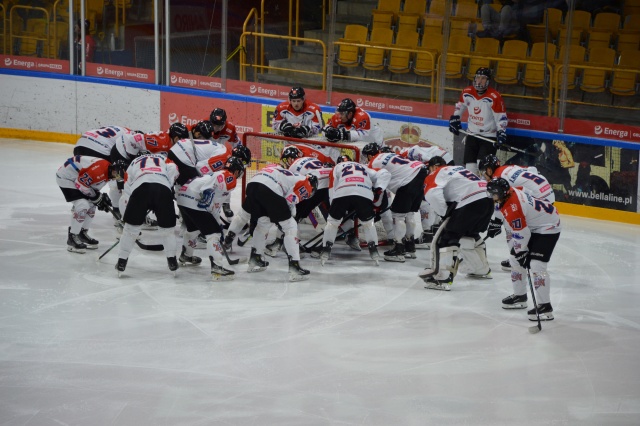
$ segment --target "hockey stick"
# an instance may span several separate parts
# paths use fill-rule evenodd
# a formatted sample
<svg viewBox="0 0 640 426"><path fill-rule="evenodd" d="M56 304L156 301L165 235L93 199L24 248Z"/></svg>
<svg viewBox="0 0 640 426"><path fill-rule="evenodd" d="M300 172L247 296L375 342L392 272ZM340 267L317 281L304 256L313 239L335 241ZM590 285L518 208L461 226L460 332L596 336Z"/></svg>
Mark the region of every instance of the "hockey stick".
<svg viewBox="0 0 640 426"><path fill-rule="evenodd" d="M145 244L136 239L135 242L138 247L143 250L152 251L162 251L165 249L164 248L163 244Z"/></svg>
<svg viewBox="0 0 640 426"><path fill-rule="evenodd" d="M439 248L438 244L439 238L441 234L444 230L449 221L450 217L446 217L441 223L436 233L433 238L431 246L431 269L432 273L422 275L422 273L417 276L424 279L431 276L435 276L439 271Z"/></svg>
<svg viewBox="0 0 640 426"><path fill-rule="evenodd" d="M105 256L113 249L119 244L120 240L118 239L115 243L106 250L103 254L98 257L98 261L102 259Z"/></svg>
<svg viewBox="0 0 640 426"><path fill-rule="evenodd" d="M537 319L537 326L535 326L529 327L529 331L531 334L535 334L541 331L542 330L540 317L537 304L535 297L534 289L531 278L530 273L530 269L527 268L527 273L528 281L531 293L535 311Z"/></svg>
<svg viewBox="0 0 640 426"><path fill-rule="evenodd" d="M458 130L462 133L466 134L467 136L471 136L491 143L495 146L497 142L493 140L476 133L472 133L467 131L463 129ZM503 145L500 147L502 147L509 151L516 152L532 156L537 156L538 154L531 153L519 148L512 147L508 145Z"/></svg>
<svg viewBox="0 0 640 426"><path fill-rule="evenodd" d="M237 259L231 259L225 247L223 242L224 240L224 236L222 233L222 237L220 241L220 245L225 256L230 266L231 265L235 265L240 263L244 263L248 262L248 258L244 257L241 257Z"/></svg>
<svg viewBox="0 0 640 426"><path fill-rule="evenodd" d="M306 252L316 247L320 244L316 241L324 235L324 230L317 234L300 247ZM348 220L353 218L357 211L352 211L343 217L342 222L343 223ZM336 236L336 240L341 237L351 230L347 231L343 231L340 235ZM313 245L309 244L313 243Z"/></svg>
<svg viewBox="0 0 640 426"><path fill-rule="evenodd" d="M112 214L112 215L116 220L121 221L122 219L122 217L120 213L115 211L112 206L106 206L108 212Z"/></svg>

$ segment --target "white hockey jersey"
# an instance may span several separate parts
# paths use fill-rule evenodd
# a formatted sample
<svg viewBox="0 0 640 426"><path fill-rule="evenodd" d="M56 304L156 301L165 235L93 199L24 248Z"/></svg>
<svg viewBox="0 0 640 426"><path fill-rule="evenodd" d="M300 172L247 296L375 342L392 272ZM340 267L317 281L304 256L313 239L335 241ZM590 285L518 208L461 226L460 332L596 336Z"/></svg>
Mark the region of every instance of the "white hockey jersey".
<svg viewBox="0 0 640 426"><path fill-rule="evenodd" d="M399 154L405 158L415 161L420 161L424 163L428 162L432 157L439 156L443 158L447 164L453 161L453 157L449 152L438 146L434 145L429 147L425 147L417 145L407 148L402 149Z"/></svg>
<svg viewBox="0 0 640 426"><path fill-rule="evenodd" d="M522 187L531 193L534 197L548 200L551 204L555 202L555 195L552 187L545 177L542 176L538 173L536 168L528 168L515 165L499 166L494 172L493 178L503 178L508 181L511 187Z"/></svg>
<svg viewBox="0 0 640 426"><path fill-rule="evenodd" d="M377 171L383 169L387 170L391 176L387 189L394 193L401 187L411 182L424 166L423 162L409 160L393 153L380 153L369 162L368 167Z"/></svg>
<svg viewBox="0 0 640 426"><path fill-rule="evenodd" d="M88 198L93 199L97 197L100 191L110 179L109 172L110 163L106 160L100 158L88 156L75 156L68 159L56 172L56 182L60 188L77 189Z"/></svg>
<svg viewBox="0 0 640 426"><path fill-rule="evenodd" d="M75 146L80 146L85 147L103 155L108 156L110 155L112 149L118 140L122 140L125 135L129 135L134 133L129 129L124 127L114 126L109 126L98 129L86 131L77 142Z"/></svg>
<svg viewBox="0 0 640 426"><path fill-rule="evenodd" d="M310 157L302 157L293 162L288 169L296 174L303 175L312 174L316 176L318 180L318 184L317 189L324 189L329 187L329 178L332 172L332 168L325 167L323 163L316 158Z"/></svg>
<svg viewBox="0 0 640 426"><path fill-rule="evenodd" d="M462 116L465 111L469 112L467 121L469 133L480 133L485 136L490 137L495 137L498 130L506 130L508 123L504 101L499 93L494 89L490 87L480 96L472 85L462 91L459 101L455 105L454 115Z"/></svg>
<svg viewBox="0 0 640 426"><path fill-rule="evenodd" d="M210 140L202 139L181 139L174 144L171 150L180 161L186 165L196 168L208 161L210 157L215 156L218 151L219 153L221 147L226 150L226 146Z"/></svg>
<svg viewBox="0 0 640 426"><path fill-rule="evenodd" d="M476 175L462 166L442 166L429 174L425 180L425 199L429 204L435 213L440 216L444 216L447 210L447 203L456 202L457 204L456 209L463 207L474 201L488 197L486 190L487 182L481 179Z"/></svg>
<svg viewBox="0 0 640 426"><path fill-rule="evenodd" d="M227 170L222 170L193 179L180 187L176 195L177 204L190 209L210 212L219 221L219 211L223 203L228 202L231 191L236 187L237 181L232 173Z"/></svg>
<svg viewBox="0 0 640 426"><path fill-rule="evenodd" d="M555 206L548 201L534 197L529 191L516 188L512 188L511 194L499 208L501 213L505 219L504 223L507 232L511 231L512 237L510 243L516 252L527 250L528 244L533 233L544 234L555 234L561 232L561 226L560 217Z"/></svg>
<svg viewBox="0 0 640 426"><path fill-rule="evenodd" d="M313 190L306 177L292 172L277 165L269 165L262 169L252 178L251 183L255 182L265 185L275 193L287 199L288 204L295 204L303 200L311 197Z"/></svg>
<svg viewBox="0 0 640 426"><path fill-rule="evenodd" d="M277 106L272 121L272 127L275 132L279 132L281 123L285 120L296 128L304 125L310 127L310 133L308 137L316 136L320 132L323 122L322 113L318 105L307 101L305 101L300 111L295 111L288 101L285 101Z"/></svg>
<svg viewBox="0 0 640 426"><path fill-rule="evenodd" d="M391 175L387 170L383 169L377 171L361 164L347 161L337 164L333 169L330 180L330 200L346 196L354 195L373 200L373 188L379 188L386 189L391 179Z"/></svg>
<svg viewBox="0 0 640 426"><path fill-rule="evenodd" d="M212 145L209 151L211 155L209 158L201 160L196 164L196 168L202 176L213 173L222 169L227 159L231 156L232 148L226 144L218 144L216 145Z"/></svg>
<svg viewBox="0 0 640 426"><path fill-rule="evenodd" d="M136 158L128 167L125 178L125 183L123 192L129 195L142 184L147 183L158 183L166 186L170 189L173 189L173 186L178 176L178 170L176 165L172 161L167 161L163 155L159 154L147 154Z"/></svg>

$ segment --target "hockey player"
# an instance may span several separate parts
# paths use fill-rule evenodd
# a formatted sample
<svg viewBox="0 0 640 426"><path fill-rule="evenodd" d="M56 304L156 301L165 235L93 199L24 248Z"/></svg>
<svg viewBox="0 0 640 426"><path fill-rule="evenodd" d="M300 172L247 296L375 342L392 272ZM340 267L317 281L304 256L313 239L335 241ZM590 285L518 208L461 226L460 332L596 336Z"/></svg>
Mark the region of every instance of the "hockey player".
<svg viewBox="0 0 640 426"><path fill-rule="evenodd" d="M320 161L320 162L328 164L329 163L335 165L335 161L340 155L340 149L336 147L328 146L323 146L315 144L295 144L297 145L292 145L302 152L302 157L312 157Z"/></svg>
<svg viewBox="0 0 640 426"><path fill-rule="evenodd" d="M463 259L462 267L470 278L490 278L490 270L486 256L485 245L478 234L486 230L493 213L493 202L487 195L486 182L462 166L447 166L443 157L433 157L429 162L429 174L426 180L425 195L426 200L437 214L445 218L431 246L432 265L418 275L428 284L424 288L449 291L458 268L459 256Z"/></svg>
<svg viewBox="0 0 640 426"><path fill-rule="evenodd" d="M212 140L221 144L228 144L230 149L240 145L240 140L237 134L236 127L233 123L227 120L227 115L225 110L220 108L214 108L210 114L209 120L213 126L213 131L211 137Z"/></svg>
<svg viewBox="0 0 640 426"><path fill-rule="evenodd" d="M178 140L182 139L186 139L190 137L189 131L185 125L181 123L173 123L169 128L168 134L171 140L171 146L173 146Z"/></svg>
<svg viewBox="0 0 640 426"><path fill-rule="evenodd" d="M478 161L487 155L497 153L497 148L507 143L507 136L506 132L508 121L504 102L498 91L489 87L491 76L491 69L481 67L476 71L473 84L463 90L458 101L455 105L455 110L449 121L449 130L455 135L459 134L461 127L461 117L467 109L469 113L467 121L469 135L466 135L463 161L466 168L474 173L478 174ZM495 144L473 136L473 134L479 134L487 138L496 140Z"/></svg>
<svg viewBox="0 0 640 426"><path fill-rule="evenodd" d="M100 127L102 128L87 131L83 133L76 143L73 152L74 156L80 155L85 156L89 156L101 158L110 161L112 148L116 145L116 141L123 139L125 135L132 135L135 133L126 127L114 126Z"/></svg>
<svg viewBox="0 0 640 426"><path fill-rule="evenodd" d="M317 178L311 174L304 176L298 175L276 165L269 165L258 172L248 184L246 190L246 197L239 213L234 217L224 242L229 247L238 232L254 217L258 222L253 233L251 255L250 255L248 271L253 272L264 271L269 264L263 257L268 232L272 223L278 224L283 232L284 246L289 258L289 281L298 281L307 279L310 272L300 267L299 262L300 258L299 247L296 241L297 235L297 224L295 220L295 206L299 201L310 198L317 187Z"/></svg>
<svg viewBox="0 0 640 426"><path fill-rule="evenodd" d="M490 181L495 178L504 178L513 187L522 187L532 193L533 197L545 199L553 204L555 201L555 195L552 187L546 178L539 174L535 167L523 167L515 165L509 165L501 166L500 160L494 155L488 155L480 161L479 168L481 175L485 180ZM493 238L501 233L503 219L499 212L495 212L497 213L490 223L488 230L488 237ZM501 266L503 270L509 271L512 268L508 259L501 262ZM507 232L507 243L511 239L511 235Z"/></svg>
<svg viewBox="0 0 640 426"><path fill-rule="evenodd" d="M166 161L164 156L157 154L147 154L136 158L127 169L123 191L128 200L123 219L125 224L119 246L118 262L116 266L119 276L125 271L128 259L136 239L140 233L141 226L145 221L148 211L154 212L158 223L158 233L163 236L164 255L167 259L168 266L171 271L175 271L179 268L176 256L176 241L173 231L176 224L176 218L173 200L173 186L178 175L177 166L170 161Z"/></svg>
<svg viewBox="0 0 640 426"><path fill-rule="evenodd" d="M223 257L221 243L222 231L219 211L222 203L227 201L230 193L237 186L237 181L244 173L244 164L238 157L229 157L225 163L222 170L194 179L181 186L176 196L178 205L186 228L183 238L182 252L179 259L181 264L199 264L202 260L192 254L196 245L196 238L199 232L205 236L207 253L211 263L211 273L213 281L225 281L234 279L234 271L226 269L222 266Z"/></svg>
<svg viewBox="0 0 640 426"><path fill-rule="evenodd" d="M282 151L281 158L281 163L283 167L297 174L302 175L313 174L317 180L317 187L312 197L298 202L296 206L296 213L294 219L298 222L303 219L308 217L311 212L319 205L324 204L325 212L330 205L329 196L329 179L332 169L327 167L320 161L313 157L307 157L303 156L303 152L296 146L289 146ZM282 247L284 242L282 231L278 230L275 241L267 245L265 250L265 254L271 257L275 257L277 253Z"/></svg>
<svg viewBox="0 0 640 426"><path fill-rule="evenodd" d="M219 155L221 151L227 152L226 146L210 140L213 127L209 121L203 121L196 124L193 129L194 137L198 137L201 139L181 139L174 144L169 151L168 158L175 163L179 171L179 176L176 184L181 185L189 180L202 175L199 169L203 167L208 167L208 162L211 157ZM223 160L220 164L220 167L224 164Z"/></svg>
<svg viewBox="0 0 640 426"><path fill-rule="evenodd" d="M527 307L527 291L524 275L531 272L533 276L533 283L537 295L536 299L538 306L528 312L529 320L537 321L536 309L541 320L554 320L553 310L550 300L550 277L547 271L547 266L560 235L561 229L560 218L556 208L549 201L535 198L528 190L510 187L509 182L502 178L497 178L488 183L487 190L492 197L503 216L505 225L511 232L513 236L509 243L511 251L510 261L512 266L511 277L513 289L513 294L502 300L502 307L506 309L523 309Z"/></svg>
<svg viewBox="0 0 640 426"><path fill-rule="evenodd" d="M323 124L322 114L319 106L306 100L305 95L305 90L301 87L293 87L289 93L289 100L281 103L276 108L272 123L272 127L275 132L280 132L285 136L303 139L315 136L320 132Z"/></svg>
<svg viewBox="0 0 640 426"><path fill-rule="evenodd" d="M394 223L394 229L393 233L395 245L393 249L383 253L385 261L405 262L405 257L416 258L414 237L415 221L415 213L419 210L423 197L424 182L428 172L426 166L421 162L408 160L396 154L390 153L380 153L378 144L369 143L362 149L362 153L367 160L369 168L376 170L386 169L391 174L391 179L387 187L395 196L390 208Z"/></svg>
<svg viewBox="0 0 640 426"><path fill-rule="evenodd" d="M416 145L402 149L399 153L399 155L413 161L420 161L424 163L428 162L433 156L440 156L446 161L447 165L454 165L453 156L446 150L436 145L426 147L418 145Z"/></svg>
<svg viewBox="0 0 640 426"><path fill-rule="evenodd" d="M70 225L68 229L67 250L71 252L84 253L86 249L97 249L99 242L87 234L95 214L96 209L107 212L112 206L109 195L99 192L113 176L111 164L107 160L95 157L77 155L68 159L56 172L56 183L60 188L67 202L72 203L72 216Z"/></svg>
<svg viewBox="0 0 640 426"><path fill-rule="evenodd" d="M379 254L377 250L378 238L374 223L374 204L380 202L383 193L391 179L391 175L387 170L383 169L376 171L353 161L347 156L343 156L338 159L338 163L334 168L330 177L330 193L331 205L323 237L323 247L320 256L322 266L329 259L336 236L338 228L347 212L355 212L356 217L360 220L371 258L378 265Z"/></svg>
<svg viewBox="0 0 640 426"><path fill-rule="evenodd" d="M371 117L367 112L360 108L351 99L347 98L342 100L337 108L336 112L325 127L324 132L326 139L331 142L337 142L341 141L354 142L361 141L367 143L376 143L380 148L383 144L383 133L377 124L373 123Z"/></svg>

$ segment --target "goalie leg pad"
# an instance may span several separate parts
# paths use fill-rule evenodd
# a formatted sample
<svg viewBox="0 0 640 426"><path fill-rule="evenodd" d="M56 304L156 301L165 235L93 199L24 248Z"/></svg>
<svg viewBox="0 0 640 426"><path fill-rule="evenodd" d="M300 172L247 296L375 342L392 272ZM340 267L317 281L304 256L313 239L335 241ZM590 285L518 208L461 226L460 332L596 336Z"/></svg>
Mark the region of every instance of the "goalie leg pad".
<svg viewBox="0 0 640 426"><path fill-rule="evenodd" d="M458 259L458 247L455 246L445 247L439 249L438 264L437 269L427 268L418 275L425 280L430 279L434 279L439 281L443 281L449 278L453 279L457 273L459 260Z"/></svg>
<svg viewBox="0 0 640 426"><path fill-rule="evenodd" d="M466 272L470 278L490 278L489 274L491 271L486 256L485 246L484 242L476 247L476 241L471 237L464 237L460 239L460 256L463 261L461 264L461 272Z"/></svg>

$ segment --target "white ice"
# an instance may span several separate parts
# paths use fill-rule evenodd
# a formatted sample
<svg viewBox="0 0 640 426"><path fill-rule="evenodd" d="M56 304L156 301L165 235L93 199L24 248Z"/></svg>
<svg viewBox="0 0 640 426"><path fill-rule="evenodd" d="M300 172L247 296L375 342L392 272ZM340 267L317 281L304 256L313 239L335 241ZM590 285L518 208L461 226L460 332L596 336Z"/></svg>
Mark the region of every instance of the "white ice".
<svg viewBox="0 0 640 426"><path fill-rule="evenodd" d="M549 268L553 281L551 293L556 319L542 324L542 332L530 335L526 312L501 310L501 299L511 293L510 277L498 264L508 255L503 234L487 243L494 279L477 282L458 276L450 293L426 290L417 275L427 264L427 251L420 251L417 260L373 266L366 251L357 253L338 243L332 259L324 266L308 257L300 262L313 272L308 282L288 283L285 255L280 254L263 273L249 274L238 264L235 282L211 283L208 262L199 267L182 267L174 279L162 254L134 249L124 277L119 279L114 268L117 249L98 262L97 257L116 240L112 217L98 211L91 234L101 242L98 250L76 255L65 250L70 210L55 182L55 170L71 155L72 145L3 139L0 150L0 258L0 425L567 425L640 425L640 227L625 224L563 216L564 230ZM248 255L248 247L234 248L233 256ZM236 193L231 207L238 208L240 195ZM154 243L152 231L143 235Z"/></svg>

